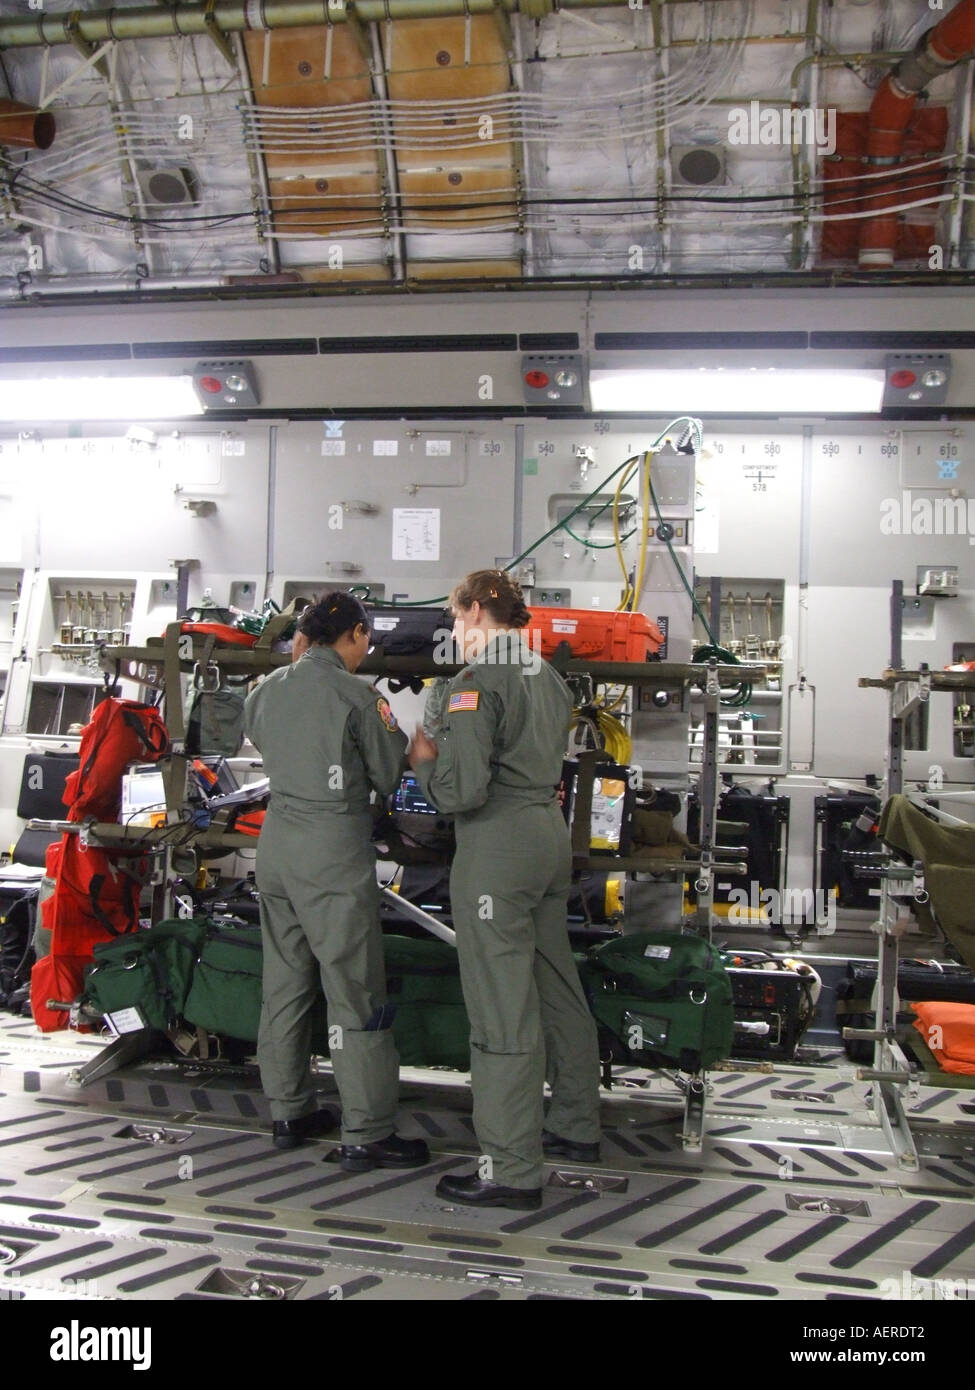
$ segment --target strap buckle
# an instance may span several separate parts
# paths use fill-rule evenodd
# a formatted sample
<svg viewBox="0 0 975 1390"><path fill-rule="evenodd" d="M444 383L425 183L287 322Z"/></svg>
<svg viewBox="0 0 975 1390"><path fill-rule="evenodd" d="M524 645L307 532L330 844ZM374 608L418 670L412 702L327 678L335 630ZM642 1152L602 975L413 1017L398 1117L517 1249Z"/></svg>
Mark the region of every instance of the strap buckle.
<svg viewBox="0 0 975 1390"><path fill-rule="evenodd" d="M202 668L200 661L194 664L192 676L194 689L209 693L214 693L219 690L222 683L221 671L217 663L208 660Z"/></svg>

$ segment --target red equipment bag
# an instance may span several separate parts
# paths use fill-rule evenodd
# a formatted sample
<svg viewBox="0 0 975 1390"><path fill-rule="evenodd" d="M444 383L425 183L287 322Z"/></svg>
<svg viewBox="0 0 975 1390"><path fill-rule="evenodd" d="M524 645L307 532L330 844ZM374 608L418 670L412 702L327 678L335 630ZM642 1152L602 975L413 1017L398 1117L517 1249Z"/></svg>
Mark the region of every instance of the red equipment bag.
<svg viewBox="0 0 975 1390"><path fill-rule="evenodd" d="M232 826L233 830L256 837L260 835L266 814L266 809L246 810L237 815Z"/></svg>
<svg viewBox="0 0 975 1390"><path fill-rule="evenodd" d="M54 887L40 902L41 925L51 933L51 951L34 965L31 978L31 1009L36 1023L44 1033L68 1027L69 1012L47 1008L49 998L71 1004L82 992L85 968L92 963L94 945L133 931L138 927L140 889L148 874L148 860L141 854L123 854L93 846L83 849L76 835L64 835L60 843L48 847L46 854L46 878Z"/></svg>
<svg viewBox="0 0 975 1390"><path fill-rule="evenodd" d="M128 700L108 698L96 707L91 720L82 732L79 769L66 779L63 801L68 808L67 820L79 821L92 816L101 821L117 820L121 806L121 785L123 772L130 761L153 762L162 757L169 749L168 732L157 709Z"/></svg>
<svg viewBox="0 0 975 1390"><path fill-rule="evenodd" d="M576 658L598 661L643 662L657 654L664 642L663 635L655 623L641 613L592 611L588 609L545 607L531 610L530 624L524 630L530 645L548 660L562 643L566 643Z"/></svg>
<svg viewBox="0 0 975 1390"><path fill-rule="evenodd" d="M41 883L38 900L41 928L53 933L55 904L54 899L56 891L58 874L62 849L65 837L63 835L61 840L50 844L45 851L45 876Z"/></svg>
<svg viewBox="0 0 975 1390"><path fill-rule="evenodd" d="M69 1022L69 1013L64 1010L54 1010L47 1007L49 999L72 1004L82 992L85 968L91 963L91 956L77 957L56 955L52 953L38 960L31 969L30 996L31 1009L34 1020L42 1032L51 1032L66 1028ZM78 1031L91 1031L80 1027Z"/></svg>
<svg viewBox="0 0 975 1390"><path fill-rule="evenodd" d="M42 911L42 922L53 931L52 951L68 955L91 955L94 942L110 939L135 930L138 925L140 890L149 873L144 855L122 855L92 845L83 850L76 835L64 835L55 892Z"/></svg>

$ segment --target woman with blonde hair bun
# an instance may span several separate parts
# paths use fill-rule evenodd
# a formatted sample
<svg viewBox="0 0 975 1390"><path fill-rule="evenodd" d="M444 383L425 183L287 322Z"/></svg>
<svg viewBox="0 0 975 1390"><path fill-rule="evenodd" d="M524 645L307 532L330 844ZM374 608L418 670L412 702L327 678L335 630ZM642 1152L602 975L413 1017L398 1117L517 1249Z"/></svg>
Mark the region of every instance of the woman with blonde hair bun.
<svg viewBox="0 0 975 1390"><path fill-rule="evenodd" d="M530 616L519 585L503 570L483 570L468 574L451 595L455 639L467 664L448 686L436 741L418 730L409 748L410 763L426 796L441 812L455 816L457 848L450 879L451 902L465 999L471 1021L471 1068L475 1129L483 1154L473 1175L446 1175L436 1187L439 1195L461 1203L534 1209L541 1205L544 1153L581 1162L599 1161L599 1060L595 1026L582 991L567 934L566 906L571 880L571 843L557 797L573 702L564 681L524 640ZM546 1123L543 1114L543 1082L548 1078L553 1096Z"/></svg>

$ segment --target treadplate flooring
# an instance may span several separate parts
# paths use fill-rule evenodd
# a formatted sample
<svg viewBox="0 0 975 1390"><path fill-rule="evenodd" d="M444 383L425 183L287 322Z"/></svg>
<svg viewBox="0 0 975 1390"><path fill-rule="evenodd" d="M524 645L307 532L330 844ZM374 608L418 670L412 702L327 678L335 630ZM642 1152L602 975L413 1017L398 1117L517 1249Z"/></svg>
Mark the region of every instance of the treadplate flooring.
<svg viewBox="0 0 975 1390"><path fill-rule="evenodd" d="M433 1162L425 1169L348 1175L328 1160L335 1145L326 1140L280 1154L268 1142L269 1117L255 1067L147 1061L79 1088L72 1074L104 1046L99 1039L67 1032L43 1036L26 1020L0 1015L0 1294L27 1299L303 1300L629 1299L868 1300L938 1296L946 1281L975 1280L975 1115L964 1091L914 1087L907 1100L922 1161L918 1173L898 1168L868 1102L869 1087L846 1061L711 1072L701 1153L682 1149L683 1103L667 1077L622 1072L603 1102L603 1162L596 1168L549 1164L542 1209L532 1213L454 1207L434 1194L440 1173L468 1170L477 1154L466 1078L454 1072L404 1070L399 1129L430 1144ZM335 1096L331 1074L322 1068L322 1098Z"/></svg>

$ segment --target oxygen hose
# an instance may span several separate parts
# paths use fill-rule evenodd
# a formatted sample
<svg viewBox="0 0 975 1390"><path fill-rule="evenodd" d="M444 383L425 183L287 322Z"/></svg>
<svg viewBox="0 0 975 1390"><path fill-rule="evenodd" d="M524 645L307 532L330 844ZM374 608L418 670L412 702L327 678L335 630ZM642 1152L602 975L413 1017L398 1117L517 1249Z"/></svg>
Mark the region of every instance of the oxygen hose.
<svg viewBox="0 0 975 1390"><path fill-rule="evenodd" d="M630 456L615 468L560 521L551 527L505 566L504 570L512 570L548 539L560 530L568 530L568 523L577 515L625 469L635 470L645 455ZM703 443L701 422L694 417L680 416L670 421L650 446L648 453L652 454L669 433L681 425L686 426L682 437L693 434L698 453ZM394 608L405 605L392 600L372 599L369 585L350 585L350 592L364 591L367 600L378 607ZM449 594L423 600L407 600L408 606L430 606L448 602ZM604 546L600 543L588 542L579 537L573 537L589 548L610 548L609 543ZM632 530L623 537L619 536L618 529L614 528L614 545L632 535ZM595 511L590 519L590 526L607 506L608 502ZM624 573L624 585L629 590L629 582ZM622 487L618 487L617 494L622 493Z"/></svg>
<svg viewBox="0 0 975 1390"><path fill-rule="evenodd" d="M649 516L649 498L651 465L654 456L652 452L648 451L643 455L641 467L641 514L643 521L640 554L630 607L630 612L636 612L638 603L642 593L645 577L649 535L647 520Z"/></svg>
<svg viewBox="0 0 975 1390"><path fill-rule="evenodd" d="M605 480L588 494L560 521L551 527L503 568L510 571L559 530L567 529L567 524L589 504L619 472L638 461L639 456L633 456L626 459L611 472ZM407 600L409 606L430 606L448 601L449 594L423 600ZM392 600L369 599L375 606L393 608L405 605ZM359 585L354 588L370 593L369 586ZM588 543L594 548L601 548L592 543Z"/></svg>
<svg viewBox="0 0 975 1390"><path fill-rule="evenodd" d="M593 706L585 706L575 710L569 732L581 726L589 729L596 744L604 749L618 765L628 765L632 752L632 743L630 737L621 721L604 710L597 709L593 715Z"/></svg>
<svg viewBox="0 0 975 1390"><path fill-rule="evenodd" d="M709 638L711 643L696 648L692 654L692 663L705 663L713 659L725 665L741 665L739 658L718 643L703 610L686 578L684 571L674 550L666 528L663 533L666 545L675 569ZM742 682L732 694L721 698L720 705L730 708L745 708L751 701L753 688L750 684ZM649 491L658 523L663 521L653 484L649 479Z"/></svg>

